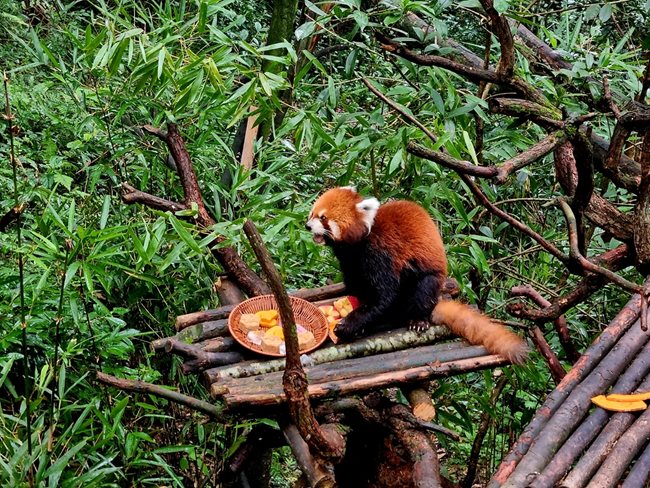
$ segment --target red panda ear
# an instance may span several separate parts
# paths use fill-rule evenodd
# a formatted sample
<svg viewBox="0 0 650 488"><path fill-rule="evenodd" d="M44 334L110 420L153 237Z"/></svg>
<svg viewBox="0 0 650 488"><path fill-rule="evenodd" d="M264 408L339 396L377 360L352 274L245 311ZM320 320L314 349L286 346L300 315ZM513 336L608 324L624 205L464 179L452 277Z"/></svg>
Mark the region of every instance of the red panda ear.
<svg viewBox="0 0 650 488"><path fill-rule="evenodd" d="M375 198L370 198L362 201L356 204L356 209L361 214L361 218L367 229L367 233L371 230L375 217L380 206L379 201Z"/></svg>

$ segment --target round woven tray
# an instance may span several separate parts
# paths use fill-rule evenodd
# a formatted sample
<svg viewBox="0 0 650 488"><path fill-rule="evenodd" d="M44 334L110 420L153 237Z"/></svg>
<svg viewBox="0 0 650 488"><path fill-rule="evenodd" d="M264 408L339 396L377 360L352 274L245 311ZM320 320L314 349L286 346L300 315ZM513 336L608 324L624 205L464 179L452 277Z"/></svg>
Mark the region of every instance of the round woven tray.
<svg viewBox="0 0 650 488"><path fill-rule="evenodd" d="M264 310L278 309L274 295L263 295L246 300L238 304L231 312L228 319L228 326L231 334L237 342L246 348L257 353L269 356L283 357L283 354L263 351L262 346L251 343L247 337L248 331L239 327L240 316L245 313L253 313ZM311 347L300 350L301 354L311 352L320 346L328 338L328 331L327 320L321 311L314 304L299 298L289 297L294 314L295 322L313 333L315 341Z"/></svg>

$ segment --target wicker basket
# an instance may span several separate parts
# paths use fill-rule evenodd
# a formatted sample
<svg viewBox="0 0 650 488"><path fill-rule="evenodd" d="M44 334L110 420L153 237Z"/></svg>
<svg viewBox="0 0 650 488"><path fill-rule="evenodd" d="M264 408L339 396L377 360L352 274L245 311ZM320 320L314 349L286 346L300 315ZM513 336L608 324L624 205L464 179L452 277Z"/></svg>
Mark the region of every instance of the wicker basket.
<svg viewBox="0 0 650 488"><path fill-rule="evenodd" d="M231 334L238 343L250 350L265 355L279 357L283 357L283 354L263 351L262 346L251 343L247 338L248 332L239 327L240 316L245 313L253 313L264 310L278 309L274 295L263 295L246 300L237 305L230 314L228 320L228 326ZM321 311L314 304L299 298L289 297L293 310L296 323L313 333L315 341L311 347L300 350L301 354L311 352L320 346L328 338L328 331L327 320Z"/></svg>

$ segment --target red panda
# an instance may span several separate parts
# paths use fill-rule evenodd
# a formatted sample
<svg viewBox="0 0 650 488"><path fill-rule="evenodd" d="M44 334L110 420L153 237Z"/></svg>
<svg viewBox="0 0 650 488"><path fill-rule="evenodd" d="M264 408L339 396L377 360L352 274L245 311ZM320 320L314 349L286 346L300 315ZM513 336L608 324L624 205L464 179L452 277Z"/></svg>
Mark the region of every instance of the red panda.
<svg viewBox="0 0 650 488"><path fill-rule="evenodd" d="M392 201L381 205L376 198L363 199L352 186L329 189L317 199L310 213L306 226L311 232L316 243L330 246L339 261L348 294L358 297L361 305L339 323L334 331L341 340L349 340L364 333L367 328L379 322L403 323L416 330L424 330L432 323L443 323L455 334L463 337L473 344L483 345L490 353L502 355L514 363L521 364L529 352L526 343L519 336L482 314L459 302L438 299L447 274L447 260L442 240L436 225L424 208L411 201Z"/></svg>

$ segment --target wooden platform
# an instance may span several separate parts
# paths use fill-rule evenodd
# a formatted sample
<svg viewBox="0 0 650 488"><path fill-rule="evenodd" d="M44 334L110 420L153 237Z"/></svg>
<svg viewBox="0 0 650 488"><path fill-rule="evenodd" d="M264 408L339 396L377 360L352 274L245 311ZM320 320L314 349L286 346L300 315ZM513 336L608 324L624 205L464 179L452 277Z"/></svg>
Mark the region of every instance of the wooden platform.
<svg viewBox="0 0 650 488"><path fill-rule="evenodd" d="M641 300L637 294L623 309L588 349L543 404L509 453L504 459L488 485L488 488L549 488L558 486L565 488L606 488L610 487L641 488L650 486L650 408L636 413L613 413L593 406L591 397L602 394L650 391L650 333L641 329L639 318Z"/></svg>
<svg viewBox="0 0 650 488"><path fill-rule="evenodd" d="M329 339L322 347L310 354L301 356L309 382L310 397L314 399L334 398L363 392L378 388L420 382L437 377L454 375L509 364L502 356L491 355L483 348L452 338L445 327L435 326L422 334L404 329L391 330L361 339L349 344L334 345ZM226 306L221 308L177 317L178 333L174 336L154 341L151 346L158 352L176 353L186 357L182 370L188 374L200 374L214 398L223 400L228 408L242 408L283 403L282 379L284 359L273 359L258 355L244 349L229 336L227 317L234 306ZM343 285L339 284L319 289L301 290L292 294L321 305L328 305L345 294Z"/></svg>

